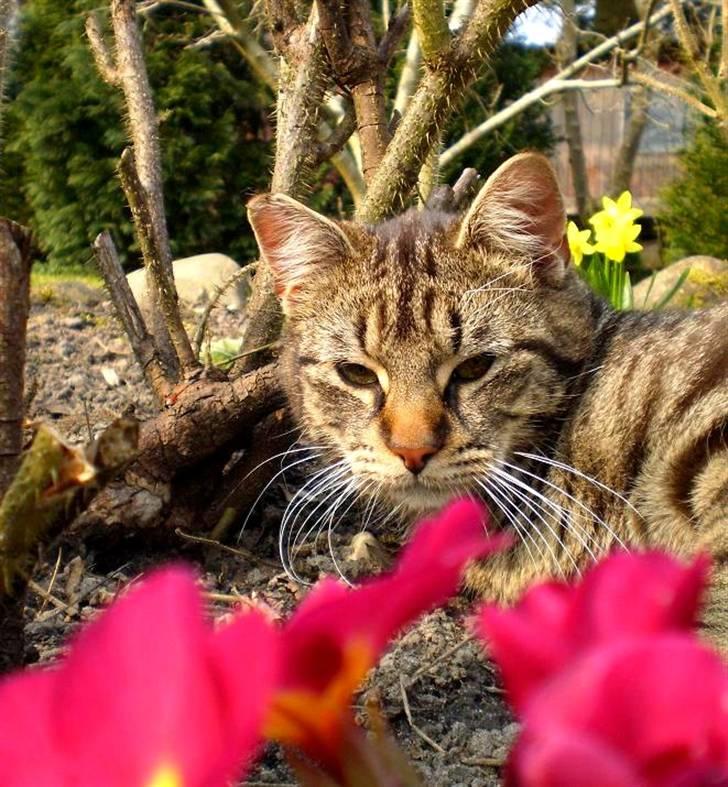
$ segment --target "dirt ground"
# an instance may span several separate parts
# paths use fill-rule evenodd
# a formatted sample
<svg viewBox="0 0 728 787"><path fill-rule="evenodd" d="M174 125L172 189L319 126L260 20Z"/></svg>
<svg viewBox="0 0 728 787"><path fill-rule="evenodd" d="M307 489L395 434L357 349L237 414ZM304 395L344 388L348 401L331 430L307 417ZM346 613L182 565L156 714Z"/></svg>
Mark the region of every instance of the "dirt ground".
<svg viewBox="0 0 728 787"><path fill-rule="evenodd" d="M365 693L376 690L393 733L422 773L424 783L438 787L482 787L499 784L500 769L517 728L505 707L497 677L467 634L466 622L471 606L458 598L447 607L427 617L398 640L371 675L358 702L362 704ZM27 662L48 661L59 654L73 629L111 600L120 588L152 566L174 559L188 559L200 566L212 616L219 617L253 600L284 616L306 592L307 587L291 580L282 569L277 548L278 527L287 501L302 476L273 487L253 513L242 537L228 545L204 544L181 538L179 544L161 551L135 536L111 552L98 545L60 538L46 549L33 579L27 607ZM50 422L70 440L84 443L122 412L132 409L140 419L152 413L152 401L104 292L82 283L56 282L35 289L28 338L28 378L33 397L29 417ZM336 570L326 543L305 545L296 564L298 573L308 581ZM295 783L275 747L271 746L248 781L248 785L286 785ZM210 323L213 338L236 336L240 315L217 310ZM337 530L332 545L345 572L352 567L345 558L351 535ZM351 533L358 530L355 514Z"/></svg>

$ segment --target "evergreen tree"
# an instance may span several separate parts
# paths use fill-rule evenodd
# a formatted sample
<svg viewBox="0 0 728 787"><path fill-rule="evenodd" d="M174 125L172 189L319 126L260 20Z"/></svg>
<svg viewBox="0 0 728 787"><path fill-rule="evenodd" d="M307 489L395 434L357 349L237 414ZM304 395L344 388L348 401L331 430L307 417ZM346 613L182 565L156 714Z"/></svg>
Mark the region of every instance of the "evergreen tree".
<svg viewBox="0 0 728 787"><path fill-rule="evenodd" d="M51 264L76 266L90 260L90 243L101 229L110 229L122 254L134 247L131 223L115 170L121 151L127 143L123 123L123 105L119 91L104 84L96 72L83 30L86 13L99 5L92 0L75 0L62 4L52 0L30 0L23 5L20 38L10 86L12 100L7 110L7 156L0 194L0 211L30 223ZM201 15L174 11L148 16L143 23L146 58L160 122L166 207L173 253L176 257L208 251L223 251L240 260L254 254L254 243L245 221L245 197L267 186L271 156L270 129L266 114L271 99L250 76L237 53L226 48L200 49L186 46L208 30ZM137 254L132 254L128 264L137 264Z"/></svg>
<svg viewBox="0 0 728 787"><path fill-rule="evenodd" d="M728 260L728 147L720 130L715 123L707 122L697 130L693 143L681 155L682 175L669 186L662 195L663 210L659 214L660 224L665 233L668 259L675 260L692 254L705 254Z"/></svg>

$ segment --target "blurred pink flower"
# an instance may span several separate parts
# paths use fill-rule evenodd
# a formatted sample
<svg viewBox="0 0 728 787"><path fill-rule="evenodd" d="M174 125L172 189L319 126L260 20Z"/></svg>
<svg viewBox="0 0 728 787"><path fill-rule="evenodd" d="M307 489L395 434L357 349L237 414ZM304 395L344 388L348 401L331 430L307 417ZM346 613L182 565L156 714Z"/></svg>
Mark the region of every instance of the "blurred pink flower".
<svg viewBox="0 0 728 787"><path fill-rule="evenodd" d="M421 524L392 572L369 581L357 589L351 590L332 580L326 580L314 588L283 629L281 648L283 656L279 688L265 726L268 737L299 748L334 772L338 773L342 739L353 723L350 706L353 693L389 642L404 626L445 601L456 592L466 563L503 547L508 541L503 537L487 538L485 532L486 511L473 501L459 501L450 505L438 516Z"/></svg>
<svg viewBox="0 0 728 787"><path fill-rule="evenodd" d="M589 571L581 582L573 586L554 582L543 583L529 590L514 608L504 609L492 605L484 606L479 615L478 632L501 669L510 700L516 710L520 711L533 691L582 652L599 644L614 643L621 639L667 632L691 631L696 626L700 600L707 579L709 560L701 556L688 566L662 553L649 552L641 554L618 553L602 561Z"/></svg>
<svg viewBox="0 0 728 787"><path fill-rule="evenodd" d="M728 666L694 634L700 598L707 578L708 561L700 557L688 567L665 555L650 553L639 555L620 554L602 561L574 588L552 582L532 589L512 611L486 607L480 615L480 632L502 670L509 698L523 722L523 729L509 760L505 784L518 787L728 787Z"/></svg>
<svg viewBox="0 0 728 787"><path fill-rule="evenodd" d="M133 588L79 633L67 656L53 669L35 670L6 678L0 685L0 783L5 787L221 787L240 776L256 749L263 716L273 688L277 665L276 633L260 613L247 613L216 632L204 621L201 599L192 574L185 569L173 568L157 572Z"/></svg>
<svg viewBox="0 0 728 787"><path fill-rule="evenodd" d="M578 659L532 697L523 717L524 728L511 757L506 783L515 787L610 787L728 787L728 669L718 655L687 634L664 634L604 644Z"/></svg>

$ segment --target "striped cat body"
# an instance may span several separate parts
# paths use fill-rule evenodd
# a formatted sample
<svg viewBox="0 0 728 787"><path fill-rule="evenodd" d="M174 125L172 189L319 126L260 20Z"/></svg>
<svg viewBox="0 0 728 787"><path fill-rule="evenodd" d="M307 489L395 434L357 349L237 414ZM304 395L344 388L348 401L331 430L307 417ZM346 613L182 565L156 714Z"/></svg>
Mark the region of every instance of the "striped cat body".
<svg viewBox="0 0 728 787"><path fill-rule="evenodd" d="M621 547L659 547L684 555L707 550L716 562L710 625L728 646L728 305L692 312L616 313L590 292L568 262L563 202L548 161L534 154L523 154L508 161L490 177L465 216L415 210L377 226L330 221L283 195L264 195L251 201L249 213L262 253L271 266L287 317L281 360L283 380L305 440L321 466L309 488L319 502L311 523L323 522L359 495L409 521L460 494L484 498L499 523L519 536L513 549L469 571L468 585L484 597L512 601L537 578L572 576L605 551Z"/></svg>

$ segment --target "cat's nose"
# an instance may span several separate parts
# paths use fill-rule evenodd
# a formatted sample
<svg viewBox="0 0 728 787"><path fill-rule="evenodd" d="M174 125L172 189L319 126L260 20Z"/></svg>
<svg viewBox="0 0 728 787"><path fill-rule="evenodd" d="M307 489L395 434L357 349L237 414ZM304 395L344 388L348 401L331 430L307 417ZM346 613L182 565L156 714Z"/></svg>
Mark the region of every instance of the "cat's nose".
<svg viewBox="0 0 728 787"><path fill-rule="evenodd" d="M430 457L437 453L438 448L432 446L412 447L396 447L392 446L391 450L402 459L405 466L409 471L416 475L422 471Z"/></svg>

